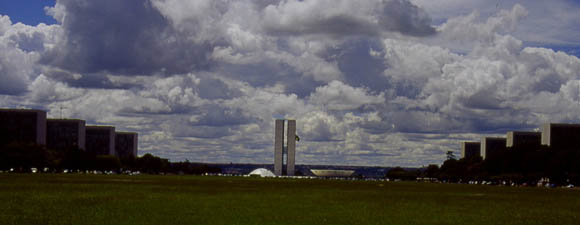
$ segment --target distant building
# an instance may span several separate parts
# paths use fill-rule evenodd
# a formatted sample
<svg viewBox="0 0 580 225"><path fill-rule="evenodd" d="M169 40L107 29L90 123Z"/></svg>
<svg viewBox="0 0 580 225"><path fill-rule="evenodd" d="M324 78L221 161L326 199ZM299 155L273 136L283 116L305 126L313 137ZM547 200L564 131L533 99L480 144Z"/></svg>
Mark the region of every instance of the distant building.
<svg viewBox="0 0 580 225"><path fill-rule="evenodd" d="M311 172L315 175L319 177L350 177L356 171L352 170L344 170L326 169L310 169Z"/></svg>
<svg viewBox="0 0 580 225"><path fill-rule="evenodd" d="M115 146L116 156L120 158L134 158L137 156L138 146L138 134L133 132L116 132L115 139Z"/></svg>
<svg viewBox="0 0 580 225"><path fill-rule="evenodd" d="M481 142L481 156L484 160L491 157L495 157L497 154L506 149L506 138L494 137L482 137Z"/></svg>
<svg viewBox="0 0 580 225"><path fill-rule="evenodd" d="M115 127L109 126L86 126L86 151L94 153L97 155L115 155Z"/></svg>
<svg viewBox="0 0 580 225"><path fill-rule="evenodd" d="M542 126L541 143L543 145L549 146L556 149L563 149L580 148L580 124L565 124L547 123Z"/></svg>
<svg viewBox="0 0 580 225"><path fill-rule="evenodd" d="M7 144L12 142L31 143L46 145L46 111L27 109L0 109L0 145Z"/></svg>
<svg viewBox="0 0 580 225"><path fill-rule="evenodd" d="M296 120L287 120L287 126L288 124L287 133L287 138L286 167L286 175L290 176L294 176L295 174L295 157L296 135Z"/></svg>
<svg viewBox="0 0 580 225"><path fill-rule="evenodd" d="M283 159L284 159L283 155L284 143L284 129L285 121L279 119L275 121L275 125L274 156L274 174L278 176L282 175Z"/></svg>
<svg viewBox="0 0 580 225"><path fill-rule="evenodd" d="M47 123L47 147L51 149L60 149L58 150L76 148L80 149L85 150L85 140L86 134L85 121L76 119L48 119L46 125Z"/></svg>
<svg viewBox="0 0 580 225"><path fill-rule="evenodd" d="M284 130L286 120L282 119L277 119L275 122L274 161L274 174L279 176L282 175L294 176L295 170L295 160L296 132L296 120L287 120L287 126L288 124L286 136ZM284 159L286 159L286 168L284 168Z"/></svg>
<svg viewBox="0 0 580 225"><path fill-rule="evenodd" d="M259 168L254 170L247 175L251 176L268 177L275 177L276 175L269 170L264 168Z"/></svg>
<svg viewBox="0 0 580 225"><path fill-rule="evenodd" d="M481 154L481 143L479 142L462 142L461 145L461 158L470 158L476 156L480 156Z"/></svg>
<svg viewBox="0 0 580 225"><path fill-rule="evenodd" d="M535 148L540 146L541 145L541 141L542 133L538 132L534 132L514 131L509 131L511 132L507 132L506 139L506 147L519 148Z"/></svg>

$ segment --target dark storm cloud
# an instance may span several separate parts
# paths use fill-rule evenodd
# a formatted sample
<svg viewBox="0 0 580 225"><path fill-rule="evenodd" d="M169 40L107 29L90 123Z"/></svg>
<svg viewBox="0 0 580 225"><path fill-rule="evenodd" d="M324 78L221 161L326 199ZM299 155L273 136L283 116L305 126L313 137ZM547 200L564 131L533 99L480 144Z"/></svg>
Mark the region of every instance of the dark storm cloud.
<svg viewBox="0 0 580 225"><path fill-rule="evenodd" d="M286 93L292 93L296 94L300 98L304 98L309 96L313 92L314 92L317 87L324 85L324 82L314 80L312 77L299 76L297 74L294 76L288 76L283 78L282 82L287 85L285 89Z"/></svg>
<svg viewBox="0 0 580 225"><path fill-rule="evenodd" d="M311 76L304 76L301 71L299 71L286 63L275 61L271 59L265 59L257 64L243 65L231 65L229 64L220 66L216 71L229 78L247 82L254 87L265 87L274 85L278 83L285 84L285 93L293 93L301 97L306 97L318 87L324 84L324 82L315 80L315 78ZM212 92L224 92L213 87L206 87L205 90ZM235 92L235 89L228 92Z"/></svg>
<svg viewBox="0 0 580 225"><path fill-rule="evenodd" d="M471 108L477 109L494 110L498 110L503 108L505 108L501 106L502 101L496 97L493 91L494 90L483 90L479 92L474 94L466 99L464 105Z"/></svg>
<svg viewBox="0 0 580 225"><path fill-rule="evenodd" d="M354 86L361 86L368 87L374 91L381 91L387 89L392 86L392 85L388 78L382 75L383 71L388 68L383 61L374 57L369 54L369 49L381 49L380 43L376 40L367 40L363 39L361 40L357 40L349 41L334 50L338 56L337 59L339 68L343 72L348 83Z"/></svg>
<svg viewBox="0 0 580 225"><path fill-rule="evenodd" d="M149 74L157 72L166 73L177 73L189 71L194 68L202 68L207 64L206 55L211 49L207 43L192 43L175 31L164 16L146 0L119 1L115 0L94 1L86 0L59 0L57 4L63 5L66 15L61 23L64 30L64 38L54 49L43 56L42 63L75 72L84 73L91 73L103 71L126 74Z"/></svg>
<svg viewBox="0 0 580 225"><path fill-rule="evenodd" d="M382 12L378 13L379 23L384 29L391 31L397 31L405 35L418 36L426 36L435 34L436 30L431 25L431 18L421 9L407 0L391 0L389 1L384 1L384 7L382 8Z"/></svg>
<svg viewBox="0 0 580 225"><path fill-rule="evenodd" d="M230 99L237 96L241 95L240 90L235 90L230 88L221 80L209 77L200 79L200 83L199 83L198 87L200 97L206 99L214 100L215 99Z"/></svg>
<svg viewBox="0 0 580 225"><path fill-rule="evenodd" d="M345 15L337 15L321 20L311 21L307 24L303 24L302 26L288 26L268 25L268 31L274 34L281 35L291 35L314 34L330 34L340 36L359 34L378 35L378 30L370 24L365 21Z"/></svg>
<svg viewBox="0 0 580 225"><path fill-rule="evenodd" d="M431 26L431 20L427 14L421 9L407 0L360 1L314 1L310 0L302 1L293 1L283 1L276 6L272 5L265 9L265 28L267 32L275 34L284 35L326 34L340 37L344 36L361 35L377 36L383 32L398 32L405 35L416 36L428 36L436 33L435 29ZM334 6L329 8L330 5Z"/></svg>

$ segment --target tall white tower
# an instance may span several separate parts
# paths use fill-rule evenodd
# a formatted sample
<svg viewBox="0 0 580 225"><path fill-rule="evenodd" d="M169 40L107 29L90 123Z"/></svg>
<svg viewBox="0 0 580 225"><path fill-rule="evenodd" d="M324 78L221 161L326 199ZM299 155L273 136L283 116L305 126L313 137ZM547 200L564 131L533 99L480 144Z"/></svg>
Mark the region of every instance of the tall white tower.
<svg viewBox="0 0 580 225"><path fill-rule="evenodd" d="M275 121L275 125L274 162L274 174L278 176L285 175L294 176L295 168L295 157L296 135L296 120L291 120L278 119ZM287 131L285 136L284 130L285 124L287 120ZM286 168L283 167L285 161L286 163ZM286 145L283 144L286 142Z"/></svg>

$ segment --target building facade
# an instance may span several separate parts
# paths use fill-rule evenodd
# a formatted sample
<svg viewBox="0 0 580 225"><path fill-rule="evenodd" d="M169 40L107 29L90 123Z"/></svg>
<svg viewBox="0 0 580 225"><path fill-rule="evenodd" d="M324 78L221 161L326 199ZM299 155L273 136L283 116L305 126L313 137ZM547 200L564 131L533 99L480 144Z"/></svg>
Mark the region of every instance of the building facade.
<svg viewBox="0 0 580 225"><path fill-rule="evenodd" d="M134 158L137 156L138 148L138 134L133 132L116 132L115 139L115 146L116 156L120 158Z"/></svg>
<svg viewBox="0 0 580 225"><path fill-rule="evenodd" d="M91 152L97 155L115 155L115 127L109 126L86 126L86 151Z"/></svg>
<svg viewBox="0 0 580 225"><path fill-rule="evenodd" d="M48 119L46 125L47 123L47 147L51 149L63 150L66 149L74 149L76 148L84 150L86 149L85 141L86 133L86 124L84 120L72 119Z"/></svg>
<svg viewBox="0 0 580 225"><path fill-rule="evenodd" d="M480 156L481 154L480 146L481 146L480 142L462 142L461 145L461 158L469 158L477 156Z"/></svg>
<svg viewBox="0 0 580 225"><path fill-rule="evenodd" d="M280 119L275 120L275 129L274 152L274 174L278 176L284 175L293 176L295 171L295 157L296 135L296 120L287 120L288 124L287 125L288 128L285 135L285 126L286 120ZM286 166L284 168L284 161Z"/></svg>
<svg viewBox="0 0 580 225"><path fill-rule="evenodd" d="M506 149L506 138L496 137L482 137L481 144L481 156L484 160L488 158L494 157Z"/></svg>
<svg viewBox="0 0 580 225"><path fill-rule="evenodd" d="M517 148L536 148L540 146L541 145L541 141L542 133L538 132L515 131L511 131L506 133L506 147Z"/></svg>
<svg viewBox="0 0 580 225"><path fill-rule="evenodd" d="M274 154L274 174L278 176L282 175L283 158L284 140L284 129L285 121L283 120L276 120L275 123L275 133Z"/></svg>
<svg viewBox="0 0 580 225"><path fill-rule="evenodd" d="M580 124L567 124L547 123L542 126L541 132L541 144L551 147L555 149L576 149L580 148Z"/></svg>
<svg viewBox="0 0 580 225"><path fill-rule="evenodd" d="M288 120L287 123L288 123L287 136L287 150L286 155L287 157L286 175L290 176L294 176L295 174L295 158L296 136L296 121L294 120Z"/></svg>
<svg viewBox="0 0 580 225"><path fill-rule="evenodd" d="M42 145L46 145L46 111L27 109L0 109L0 145L16 142L21 143L32 143Z"/></svg>

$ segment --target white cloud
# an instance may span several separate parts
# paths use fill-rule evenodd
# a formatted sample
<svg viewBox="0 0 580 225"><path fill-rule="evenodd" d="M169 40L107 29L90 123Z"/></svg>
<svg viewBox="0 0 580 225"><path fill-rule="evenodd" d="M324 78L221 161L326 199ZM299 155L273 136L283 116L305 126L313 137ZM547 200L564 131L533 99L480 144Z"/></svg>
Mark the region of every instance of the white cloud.
<svg viewBox="0 0 580 225"><path fill-rule="evenodd" d="M0 94L9 94L13 95L22 94L26 89L31 77L34 72L33 67L34 56L31 56L24 52L11 46L7 46L6 43L0 43L0 78L2 81L0 84Z"/></svg>
<svg viewBox="0 0 580 225"><path fill-rule="evenodd" d="M449 49L445 49L438 46L430 46L415 42L390 39L385 39L382 46L384 49L380 52L374 52L374 56L384 60L388 68L382 73L386 76L392 78L395 82L409 81L421 89L426 82L431 78L441 76L443 66L453 62L461 58L459 55L452 53Z"/></svg>
<svg viewBox="0 0 580 225"><path fill-rule="evenodd" d="M383 92L377 96L369 95L367 90L363 88L354 88L339 81L332 81L327 85L316 88L316 90L310 97L309 102L316 105L320 105L324 108L334 110L353 110L367 104L382 104L385 100Z"/></svg>
<svg viewBox="0 0 580 225"><path fill-rule="evenodd" d="M85 119L92 123L116 125L120 129L140 132L140 150L176 160L271 163L274 117L296 118L300 138L297 157L298 163L407 166L416 166L442 162L446 151L457 150L459 141L475 139L482 133L501 135L507 129L530 129L544 122L576 122L580 111L580 59L568 54L540 47L529 47L529 40L547 40L551 43L570 43L561 32L536 32L537 39L528 34L530 21L540 21L538 27L549 27L554 19L538 20L537 6L542 4L503 2L499 5L481 1L430 1L414 0L420 7L403 0L332 1L322 0L203 1L147 0L125 2L109 0L104 2L59 0L56 7L46 9L60 24L32 26L13 24L7 16L0 16L0 106L48 109L50 117L62 116ZM564 21L556 30L574 26L574 22ZM567 8L561 18L576 18ZM437 25L437 35L429 19L432 15ZM559 2L549 10L566 8Z"/></svg>
<svg viewBox="0 0 580 225"><path fill-rule="evenodd" d="M45 76L41 74L30 84L29 89L29 96L35 101L41 102L45 102L64 101L81 97L85 94L85 90L77 88L69 88L66 84L61 82L57 82L50 80Z"/></svg>
<svg viewBox="0 0 580 225"><path fill-rule="evenodd" d="M57 26L49 26L42 24L35 26L28 26L21 23L12 24L9 16L0 16L0 78L3 82L0 82L0 94L17 95L21 95L25 93L29 84L40 74L41 66L37 65L37 61L42 53L47 49L51 48L54 42L58 37L59 30Z"/></svg>
<svg viewBox="0 0 580 225"><path fill-rule="evenodd" d="M12 22L9 17L4 15L0 15L0 35L4 35L5 32L11 28Z"/></svg>
<svg viewBox="0 0 580 225"><path fill-rule="evenodd" d="M469 15L452 18L448 20L438 28L439 35L446 39L455 42L452 44L461 46L462 45L489 46L495 44L496 38L501 37L497 34L515 31L517 25L521 19L528 15L528 11L522 6L516 3L511 10L500 10L497 14L490 17L483 23L478 22L479 15L477 11L475 11Z"/></svg>

